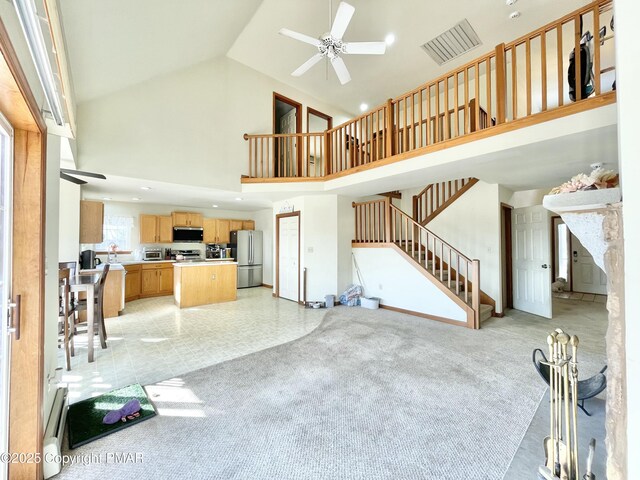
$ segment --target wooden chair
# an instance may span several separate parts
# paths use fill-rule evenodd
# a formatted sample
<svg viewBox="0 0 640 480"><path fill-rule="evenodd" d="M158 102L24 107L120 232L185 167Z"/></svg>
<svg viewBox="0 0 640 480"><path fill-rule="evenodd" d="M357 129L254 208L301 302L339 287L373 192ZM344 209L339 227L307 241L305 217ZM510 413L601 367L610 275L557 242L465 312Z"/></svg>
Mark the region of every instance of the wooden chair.
<svg viewBox="0 0 640 480"><path fill-rule="evenodd" d="M79 270L78 269L78 262L74 261L67 262L59 262L59 270L65 269L69 269L69 276L73 277L77 275ZM75 306L77 302L76 294L72 292L70 298L70 303L71 307L75 310Z"/></svg>
<svg viewBox="0 0 640 480"><path fill-rule="evenodd" d="M74 328L75 308L71 303L70 298L69 281L70 269L64 268L59 271L59 298L60 302L58 328L58 345L63 347L65 351L65 363L67 371L71 370L71 357L75 355L74 340Z"/></svg>
<svg viewBox="0 0 640 480"><path fill-rule="evenodd" d="M99 335L101 346L103 348L107 348L106 341L107 337L103 312L103 302L106 279L109 271L110 265L106 263L100 278L95 296L95 301L93 306L87 306L87 299L79 299L76 308L77 311L87 310L87 308L94 308L94 332L91 332L92 336L87 331L88 341L93 341L92 335L97 332ZM75 325L86 324L86 320Z"/></svg>

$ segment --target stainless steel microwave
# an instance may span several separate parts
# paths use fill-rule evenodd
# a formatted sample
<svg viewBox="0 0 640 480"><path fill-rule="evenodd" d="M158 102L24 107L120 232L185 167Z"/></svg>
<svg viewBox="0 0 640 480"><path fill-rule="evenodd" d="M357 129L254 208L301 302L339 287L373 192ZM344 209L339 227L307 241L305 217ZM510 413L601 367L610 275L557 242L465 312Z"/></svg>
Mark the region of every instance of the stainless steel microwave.
<svg viewBox="0 0 640 480"><path fill-rule="evenodd" d="M203 242L203 227L173 227L173 243L186 242Z"/></svg>
<svg viewBox="0 0 640 480"><path fill-rule="evenodd" d="M163 260L164 258L161 248L158 248L146 247L144 248L143 249L143 260L148 261L152 261Z"/></svg>

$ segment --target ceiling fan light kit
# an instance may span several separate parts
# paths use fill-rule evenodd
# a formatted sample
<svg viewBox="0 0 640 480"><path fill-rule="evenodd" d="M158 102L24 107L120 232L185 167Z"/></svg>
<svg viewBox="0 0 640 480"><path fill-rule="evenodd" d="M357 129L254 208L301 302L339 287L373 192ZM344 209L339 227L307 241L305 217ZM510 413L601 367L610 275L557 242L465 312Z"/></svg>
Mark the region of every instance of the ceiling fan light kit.
<svg viewBox="0 0 640 480"><path fill-rule="evenodd" d="M319 51L294 71L291 76L300 76L306 72L323 58L328 58L341 84L347 84L351 78L345 63L341 56L347 54L384 54L386 50L386 42L343 42L343 36L355 11L354 7L345 2L340 2L330 32L317 39L307 35L284 28L279 31L280 34L315 46Z"/></svg>

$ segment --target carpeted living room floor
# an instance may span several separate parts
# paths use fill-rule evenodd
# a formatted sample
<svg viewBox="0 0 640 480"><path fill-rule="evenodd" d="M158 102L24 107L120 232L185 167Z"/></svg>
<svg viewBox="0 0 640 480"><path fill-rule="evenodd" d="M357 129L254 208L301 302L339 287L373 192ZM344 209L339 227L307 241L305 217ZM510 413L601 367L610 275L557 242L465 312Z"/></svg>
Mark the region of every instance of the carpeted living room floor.
<svg viewBox="0 0 640 480"><path fill-rule="evenodd" d="M67 453L102 458L108 452L141 452L142 462L126 464L89 462L67 465L58 478L69 479L109 478L128 479L184 478L195 479L517 479L504 476L547 390L530 363L532 349L545 344L546 333L558 326L581 337L581 378L597 372L604 361L604 334L607 319L604 308L559 299L562 315L552 321L529 315L515 315L488 321L479 332L387 311L340 307L327 311L321 326L300 339L147 386L147 390L159 413L157 417ZM529 477L535 478L535 464Z"/></svg>

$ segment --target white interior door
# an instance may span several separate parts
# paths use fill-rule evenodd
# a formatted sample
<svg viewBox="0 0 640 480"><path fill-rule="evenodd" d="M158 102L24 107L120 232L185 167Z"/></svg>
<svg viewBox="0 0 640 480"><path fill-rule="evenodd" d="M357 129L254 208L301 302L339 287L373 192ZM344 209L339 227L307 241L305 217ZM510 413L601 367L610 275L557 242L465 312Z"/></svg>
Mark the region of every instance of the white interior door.
<svg viewBox="0 0 640 480"><path fill-rule="evenodd" d="M514 308L548 318L552 317L551 285L550 236L550 224L548 211L542 206L513 209L512 227L513 249L513 298Z"/></svg>
<svg viewBox="0 0 640 480"><path fill-rule="evenodd" d="M606 275L595 263L592 256L588 251L581 243L578 238L571 234L572 272L572 290L577 292L607 295L607 279Z"/></svg>
<svg viewBox="0 0 640 480"><path fill-rule="evenodd" d="M12 233L13 163L13 135L11 127L1 114L0 116L0 308L2 312L1 316L0 339L0 452L8 452L9 396L9 381L11 348L9 322L9 308L11 300ZM7 478L7 462L0 462L0 479Z"/></svg>
<svg viewBox="0 0 640 480"><path fill-rule="evenodd" d="M298 263L299 243L299 216L294 216L278 218L279 223L278 272L278 289L280 297L299 302L299 267Z"/></svg>
<svg viewBox="0 0 640 480"><path fill-rule="evenodd" d="M283 166L283 171L293 176L297 175L296 168L297 170L297 149L296 147L297 143L295 138L291 141L285 141L281 153L281 162ZM296 133L297 126L296 109L294 108L281 117L280 122L280 133L287 134Z"/></svg>

